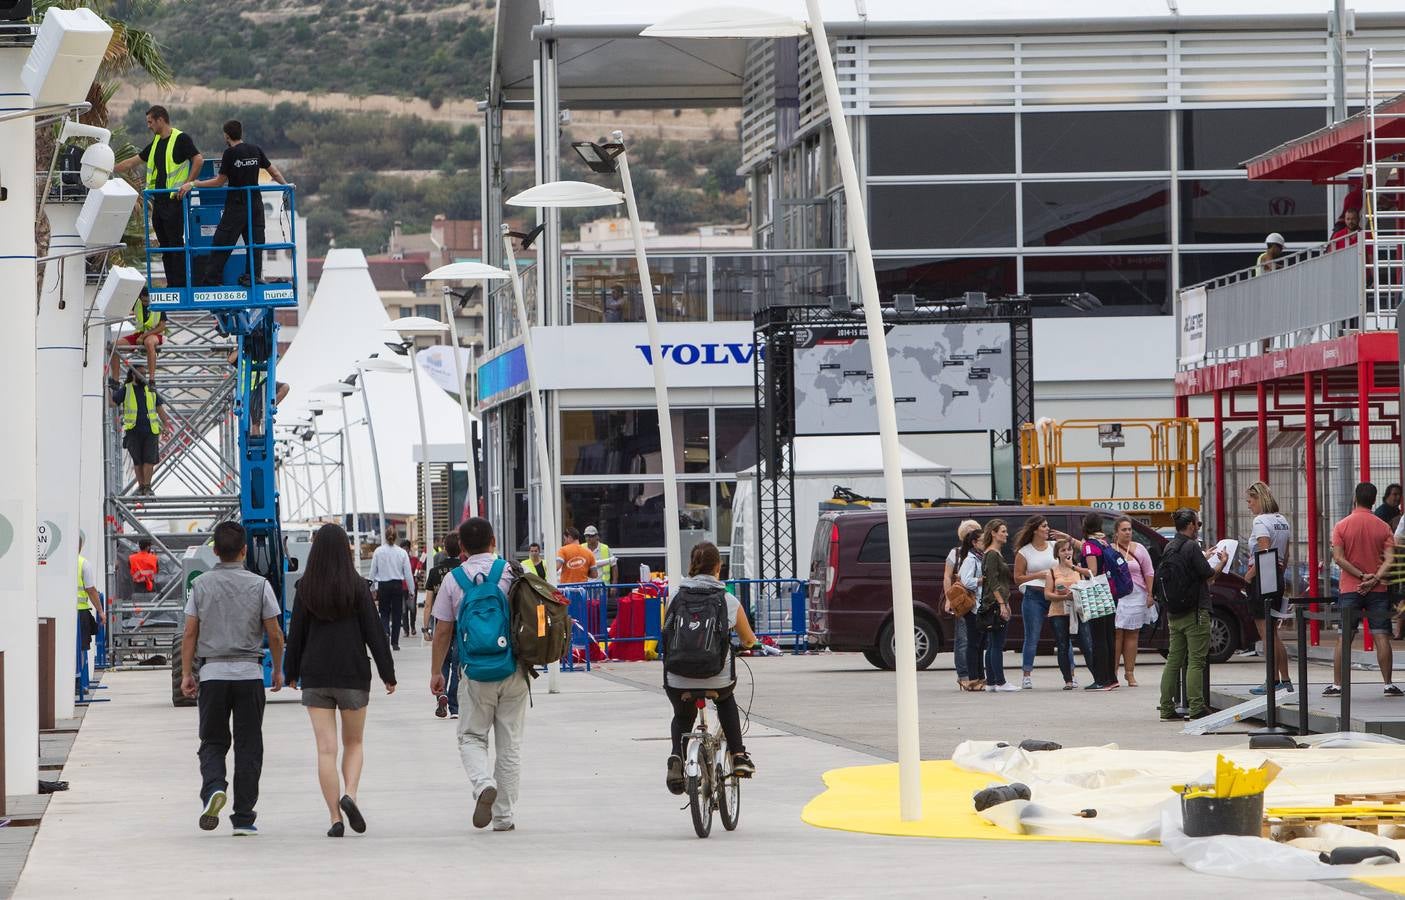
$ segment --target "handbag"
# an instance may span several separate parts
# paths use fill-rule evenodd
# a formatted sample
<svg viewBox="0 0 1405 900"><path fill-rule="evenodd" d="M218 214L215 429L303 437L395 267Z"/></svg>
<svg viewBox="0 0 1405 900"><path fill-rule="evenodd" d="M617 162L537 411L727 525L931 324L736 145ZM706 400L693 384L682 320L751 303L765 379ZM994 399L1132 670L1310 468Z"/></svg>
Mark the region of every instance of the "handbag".
<svg viewBox="0 0 1405 900"><path fill-rule="evenodd" d="M1070 587L1074 594L1075 609L1080 621L1088 621L1114 614L1116 610L1116 603L1106 575L1101 574L1091 579L1082 581Z"/></svg>
<svg viewBox="0 0 1405 900"><path fill-rule="evenodd" d="M944 598L954 617L960 618L971 612L975 608L976 602L974 596L959 581L953 581L952 585L945 591Z"/></svg>

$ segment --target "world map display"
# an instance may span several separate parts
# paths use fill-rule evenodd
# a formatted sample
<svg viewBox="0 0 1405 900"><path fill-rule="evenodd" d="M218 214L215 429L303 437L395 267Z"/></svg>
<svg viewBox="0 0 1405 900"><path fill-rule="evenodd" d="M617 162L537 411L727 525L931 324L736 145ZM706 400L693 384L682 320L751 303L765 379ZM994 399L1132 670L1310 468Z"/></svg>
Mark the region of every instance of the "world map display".
<svg viewBox="0 0 1405 900"><path fill-rule="evenodd" d="M886 331L900 433L989 431L1010 429L1012 420L1012 373L1009 326L1000 322L891 325ZM877 433L877 417L866 328L859 325L808 329L796 335L794 379L796 433L802 435Z"/></svg>

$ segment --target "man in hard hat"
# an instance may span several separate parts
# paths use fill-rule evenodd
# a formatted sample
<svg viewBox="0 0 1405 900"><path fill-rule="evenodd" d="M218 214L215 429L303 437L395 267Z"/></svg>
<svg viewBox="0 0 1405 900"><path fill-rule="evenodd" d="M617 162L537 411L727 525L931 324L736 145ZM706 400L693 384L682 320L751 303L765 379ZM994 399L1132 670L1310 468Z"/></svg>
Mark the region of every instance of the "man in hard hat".
<svg viewBox="0 0 1405 900"><path fill-rule="evenodd" d="M1277 261L1283 256L1285 241L1282 235L1276 232L1268 235L1265 239L1266 248L1264 252L1259 255L1256 261L1256 275L1260 275L1277 268L1281 264Z"/></svg>

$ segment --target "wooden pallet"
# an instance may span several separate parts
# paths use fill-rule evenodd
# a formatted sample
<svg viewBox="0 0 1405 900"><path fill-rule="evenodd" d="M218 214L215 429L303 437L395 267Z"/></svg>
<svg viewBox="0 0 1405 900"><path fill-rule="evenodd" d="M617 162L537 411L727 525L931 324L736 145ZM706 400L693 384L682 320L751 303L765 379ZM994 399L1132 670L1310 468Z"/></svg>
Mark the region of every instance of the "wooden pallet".
<svg viewBox="0 0 1405 900"><path fill-rule="evenodd" d="M1334 795L1334 806L1347 806L1359 803L1390 804L1405 804L1405 791L1398 792L1344 793Z"/></svg>
<svg viewBox="0 0 1405 900"><path fill-rule="evenodd" d="M1298 837L1311 835L1317 826L1328 824L1338 825L1377 835L1380 827L1405 825L1405 808L1398 812L1375 811L1356 813L1348 811L1350 807L1343 807L1341 813L1328 813L1293 815L1265 815L1262 832L1263 836L1282 842Z"/></svg>

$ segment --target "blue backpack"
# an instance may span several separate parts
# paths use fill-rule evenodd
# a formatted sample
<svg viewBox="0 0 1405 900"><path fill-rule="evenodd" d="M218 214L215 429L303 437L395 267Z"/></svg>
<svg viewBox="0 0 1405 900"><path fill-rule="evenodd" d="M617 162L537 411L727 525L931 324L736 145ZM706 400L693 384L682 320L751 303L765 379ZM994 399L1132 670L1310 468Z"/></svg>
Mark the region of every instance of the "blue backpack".
<svg viewBox="0 0 1405 900"><path fill-rule="evenodd" d="M497 559L488 574L472 578L460 567L453 569L452 575L464 593L456 621L456 635L460 662L467 677L471 680L483 682L497 682L509 677L518 669L510 638L510 611L508 599L499 585L507 562Z"/></svg>
<svg viewBox="0 0 1405 900"><path fill-rule="evenodd" d="M1114 599L1120 599L1131 594L1135 587L1127 560L1117 549L1107 542L1098 540L1099 550L1099 573L1107 576L1110 589Z"/></svg>

